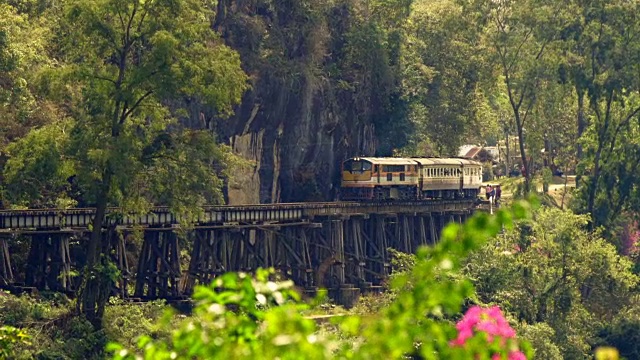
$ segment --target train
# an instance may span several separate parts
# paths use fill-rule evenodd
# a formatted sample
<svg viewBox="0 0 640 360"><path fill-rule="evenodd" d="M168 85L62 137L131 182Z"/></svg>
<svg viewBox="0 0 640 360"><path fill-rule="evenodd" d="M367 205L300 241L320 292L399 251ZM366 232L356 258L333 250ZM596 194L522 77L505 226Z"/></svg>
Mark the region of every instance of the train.
<svg viewBox="0 0 640 360"><path fill-rule="evenodd" d="M353 157L342 162L340 200L357 201L373 200L377 201L394 200L456 199L474 199L478 197L482 183L482 163L473 160L462 158L406 158L384 157Z"/></svg>

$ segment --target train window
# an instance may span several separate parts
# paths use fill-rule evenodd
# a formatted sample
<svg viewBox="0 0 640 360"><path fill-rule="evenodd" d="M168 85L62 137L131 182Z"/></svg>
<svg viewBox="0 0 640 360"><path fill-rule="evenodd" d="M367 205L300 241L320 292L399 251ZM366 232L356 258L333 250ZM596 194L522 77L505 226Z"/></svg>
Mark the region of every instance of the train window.
<svg viewBox="0 0 640 360"><path fill-rule="evenodd" d="M374 171L376 174L379 170L379 165L374 165Z"/></svg>
<svg viewBox="0 0 640 360"><path fill-rule="evenodd" d="M400 176L400 181L405 181L405 173L400 173L399 178Z"/></svg>
<svg viewBox="0 0 640 360"><path fill-rule="evenodd" d="M401 172L405 171L405 166L403 165L383 165L383 172Z"/></svg>
<svg viewBox="0 0 640 360"><path fill-rule="evenodd" d="M392 181L393 179L393 174L391 173L387 173L387 179L388 181Z"/></svg>
<svg viewBox="0 0 640 360"><path fill-rule="evenodd" d="M344 164L344 170L352 173L356 172L361 173L366 171L370 171L372 169L372 165L370 162L366 161L359 161L349 160L351 161L346 161Z"/></svg>

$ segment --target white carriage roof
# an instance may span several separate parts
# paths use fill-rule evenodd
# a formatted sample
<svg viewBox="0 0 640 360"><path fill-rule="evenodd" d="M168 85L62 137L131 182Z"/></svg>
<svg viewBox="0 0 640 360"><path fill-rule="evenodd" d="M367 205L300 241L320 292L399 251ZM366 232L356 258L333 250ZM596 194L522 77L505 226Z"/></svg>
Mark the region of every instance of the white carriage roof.
<svg viewBox="0 0 640 360"><path fill-rule="evenodd" d="M482 166L479 162L467 159L453 158L404 158L382 157L357 157L348 160L363 160L373 163L371 164L394 165L412 165L416 164L425 165L450 165L454 166L459 165L471 165Z"/></svg>

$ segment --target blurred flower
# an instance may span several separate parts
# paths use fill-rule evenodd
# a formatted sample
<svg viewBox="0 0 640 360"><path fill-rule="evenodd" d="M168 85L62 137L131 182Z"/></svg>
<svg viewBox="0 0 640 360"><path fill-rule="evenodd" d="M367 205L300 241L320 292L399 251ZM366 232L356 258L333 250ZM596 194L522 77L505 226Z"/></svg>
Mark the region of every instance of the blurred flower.
<svg viewBox="0 0 640 360"><path fill-rule="evenodd" d="M485 309L478 306L473 306L468 310L460 321L455 325L458 332L457 338L452 341L450 345L457 346L463 346L469 338L473 337L476 333L485 333L489 342L493 342L496 338L499 340L501 345L504 345L508 339L515 339L516 335L515 330L512 328L504 317L499 307L496 306ZM520 351L516 349L509 352L508 360L526 360L525 355ZM501 359L500 354L494 354L491 360L497 360Z"/></svg>

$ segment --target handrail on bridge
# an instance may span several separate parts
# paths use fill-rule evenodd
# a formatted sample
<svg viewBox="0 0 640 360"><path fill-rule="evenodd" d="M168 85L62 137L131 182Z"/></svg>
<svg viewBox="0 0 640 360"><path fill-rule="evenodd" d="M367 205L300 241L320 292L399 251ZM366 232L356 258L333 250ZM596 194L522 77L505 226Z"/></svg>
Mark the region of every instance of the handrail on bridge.
<svg viewBox="0 0 640 360"><path fill-rule="evenodd" d="M446 211L471 209L477 202L473 199L457 200L390 201L382 202L320 202L298 203L255 204L245 205L210 205L202 207L203 212L194 219L196 224L215 224L231 222L298 221L318 216L353 215L359 213L379 213L421 211ZM5 230L35 228L86 227L92 221L95 208L76 208L60 209L52 208L48 209L7 210L0 211L0 228ZM122 214L121 217L111 219L104 225L112 224L158 226L180 224L182 219L172 213L170 208L165 206L153 207L147 214L122 213L122 208L107 208L107 214Z"/></svg>

